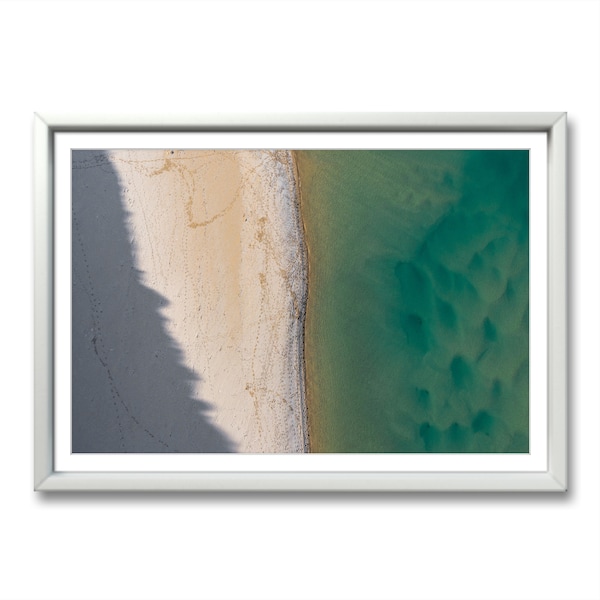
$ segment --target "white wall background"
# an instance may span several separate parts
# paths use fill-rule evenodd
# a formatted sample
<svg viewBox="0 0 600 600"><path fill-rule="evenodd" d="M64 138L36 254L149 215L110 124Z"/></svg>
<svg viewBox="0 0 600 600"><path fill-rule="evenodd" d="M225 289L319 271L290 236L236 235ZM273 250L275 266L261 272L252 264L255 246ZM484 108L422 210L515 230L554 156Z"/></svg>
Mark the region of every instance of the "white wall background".
<svg viewBox="0 0 600 600"><path fill-rule="evenodd" d="M305 2L61 2L0 2L0 127L2 304L3 342L0 349L3 381L0 445L0 597L4 599L316 599L459 599L596 600L600 599L599 329L599 206L600 6L597 1L363 2ZM32 112L435 111L568 111L570 116L571 488L567 495L321 495L295 496L41 495L32 493L32 267L31 134Z"/></svg>

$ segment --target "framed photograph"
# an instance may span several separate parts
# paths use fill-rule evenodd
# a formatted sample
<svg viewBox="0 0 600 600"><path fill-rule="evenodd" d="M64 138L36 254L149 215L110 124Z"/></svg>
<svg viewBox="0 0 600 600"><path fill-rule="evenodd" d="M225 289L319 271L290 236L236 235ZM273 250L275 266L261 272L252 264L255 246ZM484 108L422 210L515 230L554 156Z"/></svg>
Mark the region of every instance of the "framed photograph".
<svg viewBox="0 0 600 600"><path fill-rule="evenodd" d="M338 114L172 116L84 116L35 115L35 490L241 491L565 491L567 486L566 185L566 113L342 113Z"/></svg>

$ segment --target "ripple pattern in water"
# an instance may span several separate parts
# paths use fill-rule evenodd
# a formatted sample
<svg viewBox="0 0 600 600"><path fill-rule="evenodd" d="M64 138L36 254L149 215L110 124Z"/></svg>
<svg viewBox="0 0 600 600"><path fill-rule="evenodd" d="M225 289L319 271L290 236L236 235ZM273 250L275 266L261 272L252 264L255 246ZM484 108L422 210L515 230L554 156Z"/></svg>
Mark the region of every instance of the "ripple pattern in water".
<svg viewBox="0 0 600 600"><path fill-rule="evenodd" d="M307 396L312 452L527 452L529 447L529 159L527 150L499 150L327 151L296 151L309 260L309 295L306 326Z"/></svg>

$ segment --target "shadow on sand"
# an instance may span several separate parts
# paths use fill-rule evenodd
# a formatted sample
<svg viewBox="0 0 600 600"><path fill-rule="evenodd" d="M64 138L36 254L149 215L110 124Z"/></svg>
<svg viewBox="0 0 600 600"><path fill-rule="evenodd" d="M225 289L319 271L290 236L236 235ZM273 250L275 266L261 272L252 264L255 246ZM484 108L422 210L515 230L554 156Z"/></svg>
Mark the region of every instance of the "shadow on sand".
<svg viewBox="0 0 600 600"><path fill-rule="evenodd" d="M73 150L72 195L72 452L146 453L167 452L235 452L234 444L209 421L210 403L195 397L195 389L201 378L184 364L182 351L166 329L166 319L160 311L169 304L166 299L142 283L142 273L135 267L132 237L127 226L128 214L123 205L120 181L105 151Z"/></svg>

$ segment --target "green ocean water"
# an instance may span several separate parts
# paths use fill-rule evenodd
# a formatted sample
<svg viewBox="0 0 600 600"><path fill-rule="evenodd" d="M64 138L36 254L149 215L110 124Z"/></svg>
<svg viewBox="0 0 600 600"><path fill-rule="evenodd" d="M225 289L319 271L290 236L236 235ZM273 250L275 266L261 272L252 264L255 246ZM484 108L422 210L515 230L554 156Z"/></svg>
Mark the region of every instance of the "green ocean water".
<svg viewBox="0 0 600 600"><path fill-rule="evenodd" d="M301 206L309 258L309 289L305 333L306 389L311 452L529 452L529 159L527 150L487 150L295 151L301 189Z"/></svg>

